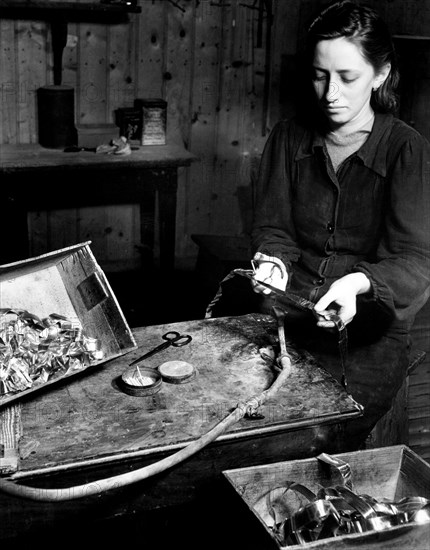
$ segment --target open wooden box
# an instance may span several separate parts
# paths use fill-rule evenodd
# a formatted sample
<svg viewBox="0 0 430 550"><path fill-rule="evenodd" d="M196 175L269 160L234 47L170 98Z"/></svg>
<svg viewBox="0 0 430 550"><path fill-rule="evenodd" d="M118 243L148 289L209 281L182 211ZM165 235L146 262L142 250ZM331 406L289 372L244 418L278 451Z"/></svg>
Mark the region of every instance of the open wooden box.
<svg viewBox="0 0 430 550"><path fill-rule="evenodd" d="M285 486L288 481L293 481L301 484L316 493L321 486L329 487L334 485L330 472L317 458L305 459L223 471L223 474L239 496L243 506L249 508L249 516L256 518L271 539L270 548L286 548L349 549L422 550L430 548L430 521L420 525L409 523L389 528L383 531L372 531L329 538L301 545L280 546L276 541L266 520L259 513L263 495L276 487ZM419 496L430 499L430 465L422 459L407 446L395 446L333 455L348 463L351 468L355 492L359 494L367 494L379 500L385 498L394 501L410 496Z"/></svg>
<svg viewBox="0 0 430 550"><path fill-rule="evenodd" d="M41 318L45 318L54 313L76 321L77 325L82 327L83 332L92 338L96 337L103 353L102 359L92 361L90 365L63 375L56 373L45 383L14 393L7 393L0 396L0 407L22 398L27 395L45 388L65 378L76 375L87 369L103 363L136 348L136 342L103 271L97 263L90 249L90 241L36 257L13 263L0 266L0 309L25 310Z"/></svg>

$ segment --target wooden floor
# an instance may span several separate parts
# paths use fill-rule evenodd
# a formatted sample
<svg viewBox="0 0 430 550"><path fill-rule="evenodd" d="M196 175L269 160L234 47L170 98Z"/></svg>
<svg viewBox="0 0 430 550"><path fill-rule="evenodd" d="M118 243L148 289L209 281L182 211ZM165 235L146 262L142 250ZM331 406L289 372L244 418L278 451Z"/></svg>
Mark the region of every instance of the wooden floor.
<svg viewBox="0 0 430 550"><path fill-rule="evenodd" d="M45 550L57 550L61 548L73 548L77 550L113 549L170 550L274 550L278 548L257 521L251 515L246 505L237 507L237 499L228 502L215 501L204 508L188 505L166 511L158 511L114 518L108 521L88 522L84 517L80 523L73 522L70 527L54 528L48 531L34 533L19 540L2 541L2 548L9 550L24 550L41 547Z"/></svg>

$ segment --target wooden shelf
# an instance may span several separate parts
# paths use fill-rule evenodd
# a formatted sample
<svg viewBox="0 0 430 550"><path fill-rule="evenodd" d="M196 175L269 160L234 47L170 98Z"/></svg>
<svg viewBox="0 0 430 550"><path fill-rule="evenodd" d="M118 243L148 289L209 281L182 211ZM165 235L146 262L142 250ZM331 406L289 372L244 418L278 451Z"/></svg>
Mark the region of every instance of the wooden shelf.
<svg viewBox="0 0 430 550"><path fill-rule="evenodd" d="M75 2L69 1L65 2L45 0L0 0L0 18L18 19L27 20L43 20L62 19L69 22L90 21L106 21L107 19L116 20L121 16L127 16L128 13L141 13L141 7L130 1L130 4L123 2L108 3L98 2Z"/></svg>
<svg viewBox="0 0 430 550"><path fill-rule="evenodd" d="M430 36L418 35L397 34L392 36L394 39L403 40L425 41L430 41Z"/></svg>
<svg viewBox="0 0 430 550"><path fill-rule="evenodd" d="M119 155L100 154L84 151L73 153L66 153L62 150L45 148L37 144L6 144L0 145L0 177L8 174L38 170L52 171L57 169L61 172L65 170L85 170L106 168L110 170L117 168L122 170L128 167L143 168L165 168L183 166L188 166L198 158L182 146L171 143L157 146L141 146L130 155L123 156Z"/></svg>

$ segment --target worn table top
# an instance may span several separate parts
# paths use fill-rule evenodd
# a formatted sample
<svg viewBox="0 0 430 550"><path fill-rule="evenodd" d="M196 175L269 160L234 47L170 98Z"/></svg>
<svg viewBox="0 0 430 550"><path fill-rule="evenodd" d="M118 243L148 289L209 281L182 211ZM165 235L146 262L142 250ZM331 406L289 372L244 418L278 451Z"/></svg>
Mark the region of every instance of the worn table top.
<svg viewBox="0 0 430 550"><path fill-rule="evenodd" d="M61 169L65 167L69 169L94 168L106 167L115 168L139 167L144 168L162 168L182 166L187 166L197 158L183 147L174 143L156 146L140 146L138 150L133 150L130 155L98 154L86 151L65 153L61 150L44 148L37 144L7 145L0 145L0 171L12 173L40 169Z"/></svg>
<svg viewBox="0 0 430 550"><path fill-rule="evenodd" d="M277 343L277 329L273 317L253 314L239 317L217 318L138 328L133 331L140 348L67 381L61 388L56 386L19 405L22 429L19 446L20 458L19 470L24 473L119 460L125 456L142 455L175 450L204 434L226 416L238 402L253 396L268 388L276 375L273 370L261 357L259 348ZM288 345L295 367L287 385L260 410L264 418L257 420L242 419L220 438L226 440L236 440L250 435L287 431L307 426L346 421L361 414L358 405L328 373L317 365L312 357ZM178 348L170 347L146 360L142 365L156 367L169 360L185 360L197 369L197 377L181 385L163 382L160 392L150 397L135 397L124 394L117 386L117 379L132 360L161 343L161 335L170 330L191 335L193 339L188 345Z"/></svg>

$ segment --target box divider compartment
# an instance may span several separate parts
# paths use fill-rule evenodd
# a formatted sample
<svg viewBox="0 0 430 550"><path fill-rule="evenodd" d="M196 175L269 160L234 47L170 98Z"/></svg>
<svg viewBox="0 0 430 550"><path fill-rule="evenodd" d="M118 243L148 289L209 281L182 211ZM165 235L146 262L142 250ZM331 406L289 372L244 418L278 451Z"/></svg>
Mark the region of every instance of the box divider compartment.
<svg viewBox="0 0 430 550"><path fill-rule="evenodd" d="M369 542L366 548L379 548L389 550L393 548L422 548L414 545L416 540L430 540L430 521L422 525L408 523L380 531L369 531L362 533L338 536L308 543L303 545L279 546L272 534L271 528L260 514L259 506L264 495L273 489L286 486L288 481L300 483L315 493L321 488L340 484L338 476L332 478L327 468L315 457L309 459L289 461L228 470L223 471L223 475L249 510L250 516L254 516L262 525L272 540L281 548L291 549L306 548L330 549L345 548L362 548ZM410 496L418 496L430 499L430 465L405 445L394 446L333 455L350 464L355 493L366 494L380 500L384 498L394 501ZM398 536L406 538L392 544Z"/></svg>
<svg viewBox="0 0 430 550"><path fill-rule="evenodd" d="M42 318L46 317L54 313L65 316L82 328L85 335L99 340L103 354L103 359L93 361L90 365L64 375L54 376L45 383L16 393L10 393L0 396L0 406L13 402L30 393L44 388L58 381L122 355L136 348L136 341L105 275L97 263L89 247L90 241L22 261L0 266L0 308L23 309Z"/></svg>

